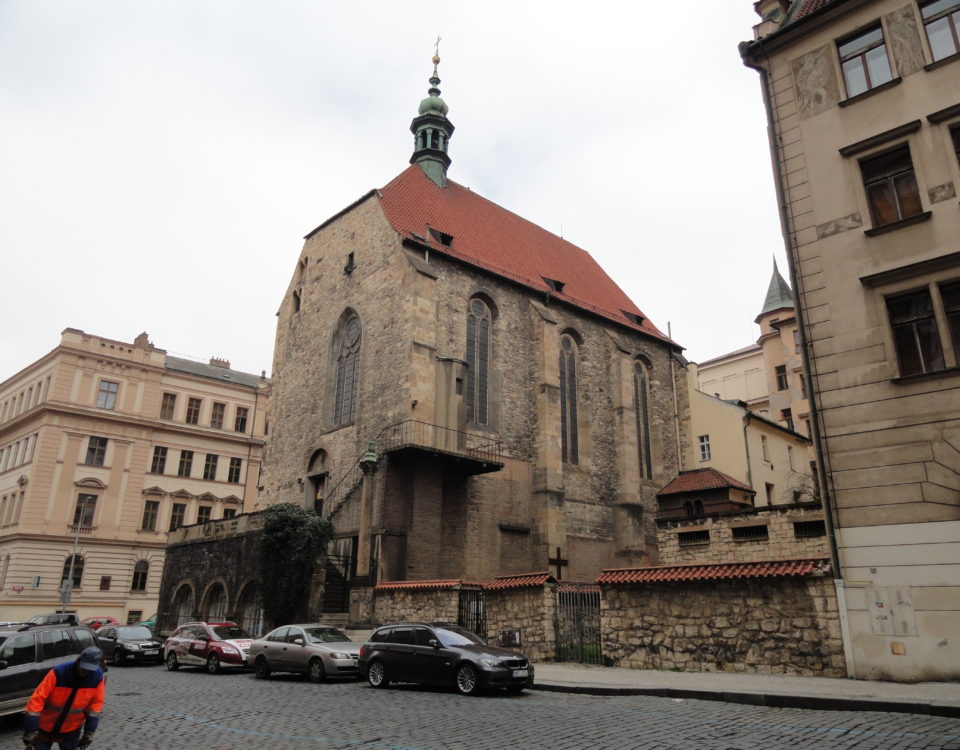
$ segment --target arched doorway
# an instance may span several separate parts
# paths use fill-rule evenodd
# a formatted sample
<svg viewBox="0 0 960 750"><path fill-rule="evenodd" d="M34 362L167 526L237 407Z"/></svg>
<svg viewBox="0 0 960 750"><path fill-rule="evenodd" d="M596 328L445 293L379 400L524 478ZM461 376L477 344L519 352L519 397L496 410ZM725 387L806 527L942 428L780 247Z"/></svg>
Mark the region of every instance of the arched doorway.
<svg viewBox="0 0 960 750"><path fill-rule="evenodd" d="M244 587L238 600L237 609L238 624L248 632L256 636L261 635L263 628L263 611L260 599L259 588L256 582L249 582Z"/></svg>
<svg viewBox="0 0 960 750"><path fill-rule="evenodd" d="M176 620L175 627L190 621L194 619L194 592L190 585L185 583L180 586L177 591L174 598L172 611Z"/></svg>
<svg viewBox="0 0 960 750"><path fill-rule="evenodd" d="M201 610L201 617L206 622L215 622L222 621L226 618L227 604L227 598L225 588L221 583L216 583L211 586L206 595L204 604Z"/></svg>

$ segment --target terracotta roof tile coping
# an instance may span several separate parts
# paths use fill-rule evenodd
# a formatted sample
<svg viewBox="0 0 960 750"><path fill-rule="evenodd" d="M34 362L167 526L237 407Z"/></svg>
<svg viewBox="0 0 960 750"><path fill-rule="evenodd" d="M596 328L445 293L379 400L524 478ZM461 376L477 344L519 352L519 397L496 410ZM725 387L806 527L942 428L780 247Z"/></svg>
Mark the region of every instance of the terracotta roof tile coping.
<svg viewBox="0 0 960 750"><path fill-rule="evenodd" d="M548 572L543 572L505 576L498 577L483 586L488 590L498 590L518 588L542 586L548 583L555 583L556 579Z"/></svg>
<svg viewBox="0 0 960 750"><path fill-rule="evenodd" d="M380 582L375 588L375 590L393 590L416 589L446 589L455 588L461 585L475 585L482 586L482 583L469 581L462 579L443 579L441 580L409 580Z"/></svg>
<svg viewBox="0 0 960 750"><path fill-rule="evenodd" d="M657 493L658 497L712 489L735 488L755 494L757 492L747 485L713 468L705 468L682 472Z"/></svg>
<svg viewBox="0 0 960 750"><path fill-rule="evenodd" d="M795 559L760 561L750 561L710 564L699 564L619 569L605 569L597 580L599 584L643 583L682 581L699 581L733 579L796 577L827 574L832 571L829 558L800 558Z"/></svg>

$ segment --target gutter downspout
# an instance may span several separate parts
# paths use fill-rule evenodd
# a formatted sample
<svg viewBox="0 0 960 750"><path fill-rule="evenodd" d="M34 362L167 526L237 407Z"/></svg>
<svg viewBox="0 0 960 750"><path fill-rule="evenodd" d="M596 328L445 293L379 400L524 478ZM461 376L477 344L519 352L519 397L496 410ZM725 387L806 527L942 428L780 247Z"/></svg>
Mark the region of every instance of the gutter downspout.
<svg viewBox="0 0 960 750"><path fill-rule="evenodd" d="M671 383L673 402L675 429L677 454L678 468L678 472L683 471L683 458L681 446L680 424L676 383L676 367L677 363L672 350L669 355L671 366ZM672 326L668 320L668 336L672 341Z"/></svg>
<svg viewBox="0 0 960 750"><path fill-rule="evenodd" d="M753 487L752 474L752 470L748 437L748 429L752 413L747 409L746 411L743 432L746 459L747 473L747 483L751 488Z"/></svg>

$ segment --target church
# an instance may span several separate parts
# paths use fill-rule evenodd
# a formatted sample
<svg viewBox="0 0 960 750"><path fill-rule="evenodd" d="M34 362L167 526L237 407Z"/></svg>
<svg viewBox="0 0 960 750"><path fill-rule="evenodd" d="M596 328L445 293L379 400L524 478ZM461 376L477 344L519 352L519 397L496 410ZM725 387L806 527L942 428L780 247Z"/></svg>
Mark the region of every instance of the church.
<svg viewBox="0 0 960 750"><path fill-rule="evenodd" d="M484 581L496 576L550 570L558 580L594 581L603 569L657 564L657 492L677 475L690 448L688 385L681 347L656 326L585 251L448 178L453 127L440 91L436 55L429 90L410 126L415 144L409 166L381 188L370 191L308 233L279 310L267 441L260 492L261 506L285 501L304 505L331 519L337 536L329 551L350 563L343 576L370 582L454 579Z"/></svg>

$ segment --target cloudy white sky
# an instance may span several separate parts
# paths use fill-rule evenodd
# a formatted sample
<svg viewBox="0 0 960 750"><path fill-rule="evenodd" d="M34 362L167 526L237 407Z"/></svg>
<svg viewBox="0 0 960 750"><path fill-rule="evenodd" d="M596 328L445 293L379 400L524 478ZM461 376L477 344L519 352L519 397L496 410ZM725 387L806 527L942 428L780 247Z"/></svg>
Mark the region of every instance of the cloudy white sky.
<svg viewBox="0 0 960 750"><path fill-rule="evenodd" d="M0 0L0 311L0 381L55 347L65 326L128 342L145 330L156 345L183 356L228 358L238 370L271 372L276 312L294 267L305 233L373 187L381 187L406 166L413 147L408 125L426 91L435 37L441 34L441 88L457 130L451 144L451 178L588 250L659 328L669 326L690 359L700 361L752 343L774 256L784 265L757 74L741 65L736 47L756 22L751 0L692 0L664 3L533 1L332 3L319 0Z"/></svg>

